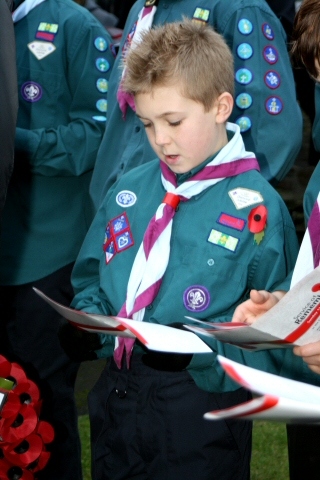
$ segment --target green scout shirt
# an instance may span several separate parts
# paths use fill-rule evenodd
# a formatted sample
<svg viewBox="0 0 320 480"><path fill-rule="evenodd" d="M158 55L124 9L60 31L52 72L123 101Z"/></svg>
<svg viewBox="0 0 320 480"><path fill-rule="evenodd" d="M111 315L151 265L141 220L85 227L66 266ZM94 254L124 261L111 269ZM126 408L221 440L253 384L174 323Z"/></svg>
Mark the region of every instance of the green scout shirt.
<svg viewBox="0 0 320 480"><path fill-rule="evenodd" d="M298 249L294 226L285 204L270 184L256 171L250 171L237 176L227 178L185 202L181 202L173 220L170 257L158 295L145 311L144 321L168 325L173 322L186 322L185 316L220 322L230 321L235 307L248 298L251 289L275 290L293 267ZM75 265L72 280L76 295L72 304L74 308L88 312L117 315L125 301L127 284L134 259L148 224L166 194L161 181L158 160L154 160L127 173L111 189L102 204L90 228ZM216 359L216 354L219 353L235 360L274 373L279 372L284 354L282 349L265 352L249 352L203 337L213 350L212 354L195 354L188 368L190 373L199 387L209 391L224 391L239 388L225 374ZM265 205L268 212L267 224L261 241L248 229L248 214L258 205ZM112 248L104 252L103 245L106 231L118 221L122 222L124 217L127 226L125 232L127 244L123 246L117 236L119 254ZM104 336L103 356L113 356L114 337ZM204 303L197 304L197 292L201 293ZM231 200L243 194L244 202ZM132 200L127 203L121 201L126 196Z"/></svg>
<svg viewBox="0 0 320 480"><path fill-rule="evenodd" d="M14 285L27 283L44 277L75 260L92 218L89 214L90 199L88 189L97 152L105 127L107 103L108 80L115 56L111 52L111 37L98 21L86 10L70 0L47 0L34 8L23 18L15 23L19 100L19 111L17 124L15 148L15 168L9 189L2 222L2 236L0 266L1 281L2 285Z"/></svg>
<svg viewBox="0 0 320 480"><path fill-rule="evenodd" d="M229 121L239 123L247 151L254 151L260 165L262 175L269 181L280 181L290 170L300 149L302 141L302 119L301 112L296 100L295 86L283 28L280 22L264 0L235 0L231 1L219 0L159 0L154 20L154 25L181 20L184 16L206 22L224 37L233 52L235 71L235 105ZM99 150L90 188L90 192L96 209L111 186L121 174L141 164L153 159L154 155L140 121L129 107L124 120L116 99L116 95L121 75L119 64L123 45L137 19L139 11L143 6L145 0L138 0L133 7L127 20L120 49L110 81L108 117L107 128Z"/></svg>

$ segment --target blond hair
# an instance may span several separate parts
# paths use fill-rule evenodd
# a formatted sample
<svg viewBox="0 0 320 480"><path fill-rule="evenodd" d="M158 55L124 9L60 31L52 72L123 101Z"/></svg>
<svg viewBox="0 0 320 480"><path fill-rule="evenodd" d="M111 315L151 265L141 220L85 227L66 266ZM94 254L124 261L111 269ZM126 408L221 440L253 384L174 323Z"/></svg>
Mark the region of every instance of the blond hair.
<svg viewBox="0 0 320 480"><path fill-rule="evenodd" d="M126 69L123 81L123 90L136 96L140 93L150 93L154 87L173 85L179 85L182 95L204 105L207 112L221 93L228 92L232 95L234 94L234 77L233 56L223 37L214 31L210 26L187 19L182 21L171 23L156 27L142 34L142 40L138 45L130 49L124 61L124 65Z"/></svg>

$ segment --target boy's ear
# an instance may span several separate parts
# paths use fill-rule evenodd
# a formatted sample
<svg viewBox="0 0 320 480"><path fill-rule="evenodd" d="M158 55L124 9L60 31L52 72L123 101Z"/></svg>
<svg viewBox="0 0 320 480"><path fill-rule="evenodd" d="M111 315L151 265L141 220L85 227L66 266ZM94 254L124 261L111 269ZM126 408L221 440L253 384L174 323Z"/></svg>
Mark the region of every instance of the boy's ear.
<svg viewBox="0 0 320 480"><path fill-rule="evenodd" d="M233 98L231 94L227 92L223 92L218 98L216 102L217 108L217 112L216 119L217 123L225 123L231 115L234 104L234 102Z"/></svg>

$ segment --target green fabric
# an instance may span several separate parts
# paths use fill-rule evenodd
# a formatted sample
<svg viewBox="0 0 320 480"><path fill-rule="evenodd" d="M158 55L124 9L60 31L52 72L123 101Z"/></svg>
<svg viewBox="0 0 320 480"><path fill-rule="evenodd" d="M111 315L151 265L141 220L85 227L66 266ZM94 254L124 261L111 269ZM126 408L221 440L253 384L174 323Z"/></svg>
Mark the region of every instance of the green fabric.
<svg viewBox="0 0 320 480"><path fill-rule="evenodd" d="M144 321L163 324L186 322L185 315L220 322L230 321L235 307L247 298L251 289L261 289L274 290L279 283L283 282L295 263L298 247L294 226L285 204L270 184L256 171L250 171L234 177L227 178L186 202L181 202L173 221L170 258L158 295L145 311ZM73 270L72 282L76 294L72 304L74 308L90 312L117 315L126 299L126 289L132 265L147 225L165 195L160 176L159 161L155 160L133 170L120 179L106 197L91 226ZM204 338L213 350L212 354L194 355L189 370L198 386L209 391L225 391L239 388L224 373L216 360L217 353L257 368L277 374L280 370L284 354L283 350L273 350L269 352L248 352L214 341L209 341ZM263 204L268 208L268 220L264 238L259 245L255 243L253 234L249 231L247 220L250 212L257 204L237 209L230 197L229 192L240 187L259 191L263 198ZM107 264L103 244L107 223L125 212L127 216L134 241L133 246L117 254ZM188 310L183 295L189 287L198 285L205 287L211 296L208 307L202 312ZM207 241L212 228L239 239L237 250L231 251ZM245 225L242 231L217 223L221 212L245 221ZM128 208L123 207L116 202L117 193L125 190L133 191L137 198L136 203ZM112 356L115 338L104 337L104 348L99 355Z"/></svg>
<svg viewBox="0 0 320 480"><path fill-rule="evenodd" d="M97 153L105 127L105 121L100 120L107 115L97 109L97 100L108 98L108 94L98 91L96 83L99 78L108 80L114 60L110 47L111 37L98 21L86 10L80 7L73 0L47 0L30 11L28 15L15 24L19 99L19 111L17 124L15 148L15 167L9 188L2 221L0 276L2 285L15 285L27 283L44 277L75 260L92 218L91 205L88 189ZM27 46L36 40L44 42L47 47L51 44L56 48L53 52L41 59L37 58ZM49 42L36 38L42 23L58 26L57 32ZM30 101L24 93L25 82L35 82L42 90L42 96ZM96 66L96 59L103 57L109 62L110 68L107 72L100 72ZM94 42L99 36L106 40L107 50L102 52L96 48Z"/></svg>

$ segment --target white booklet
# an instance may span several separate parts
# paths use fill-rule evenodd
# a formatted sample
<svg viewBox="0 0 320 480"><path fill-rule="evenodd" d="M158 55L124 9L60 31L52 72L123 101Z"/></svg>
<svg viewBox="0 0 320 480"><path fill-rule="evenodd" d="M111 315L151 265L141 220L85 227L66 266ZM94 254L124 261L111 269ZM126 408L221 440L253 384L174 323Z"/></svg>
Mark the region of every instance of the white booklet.
<svg viewBox="0 0 320 480"><path fill-rule="evenodd" d="M289 423L320 423L320 388L315 386L285 378L248 367L218 355L218 359L226 373L236 382L243 387L259 395L259 396L249 401L230 408L208 412L203 417L209 420L218 420L230 418L236 418L246 420L260 420L279 421Z"/></svg>
<svg viewBox="0 0 320 480"><path fill-rule="evenodd" d="M190 317L186 317L199 325L184 325L191 331L195 333L214 337L220 341L232 344L248 350L258 350L291 347L295 345L302 345L320 340L320 268L319 266L300 281L270 310L251 325L240 323L216 323L204 322Z"/></svg>
<svg viewBox="0 0 320 480"><path fill-rule="evenodd" d="M33 288L36 293L72 324L76 327L87 331L132 338L138 338L148 349L165 352L184 353L212 353L212 350L196 335L190 332L163 325L151 323L135 321L114 316L108 316L95 314L91 314L66 307L54 301L38 289Z"/></svg>

